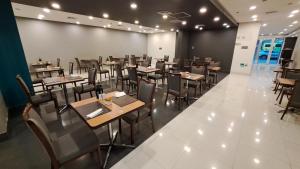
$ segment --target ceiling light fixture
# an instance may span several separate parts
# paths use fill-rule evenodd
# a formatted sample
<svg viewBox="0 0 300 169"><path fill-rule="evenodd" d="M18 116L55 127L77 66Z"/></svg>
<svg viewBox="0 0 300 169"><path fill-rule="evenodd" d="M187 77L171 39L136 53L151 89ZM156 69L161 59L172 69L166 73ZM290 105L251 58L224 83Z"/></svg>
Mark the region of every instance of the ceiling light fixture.
<svg viewBox="0 0 300 169"><path fill-rule="evenodd" d="M205 7L201 7L199 10L200 13L203 14L207 12L207 8Z"/></svg>
<svg viewBox="0 0 300 169"><path fill-rule="evenodd" d="M294 17L294 14L291 14L287 17L291 18Z"/></svg>
<svg viewBox="0 0 300 169"><path fill-rule="evenodd" d="M169 15L165 14L161 17L166 20L167 18L168 20L168 16Z"/></svg>
<svg viewBox="0 0 300 169"><path fill-rule="evenodd" d="M257 21L257 18L254 18L251 20L256 21Z"/></svg>
<svg viewBox="0 0 300 169"><path fill-rule="evenodd" d="M130 6L131 9L137 9L137 4L135 3L131 3Z"/></svg>
<svg viewBox="0 0 300 169"><path fill-rule="evenodd" d="M215 17L213 20L216 22L218 22L220 19L220 17Z"/></svg>
<svg viewBox="0 0 300 169"><path fill-rule="evenodd" d="M42 14L39 14L37 18L41 20L45 18L46 17Z"/></svg>
<svg viewBox="0 0 300 169"><path fill-rule="evenodd" d="M77 22L75 23L79 25L81 23L79 21L75 21Z"/></svg>
<svg viewBox="0 0 300 169"><path fill-rule="evenodd" d="M108 24L107 27L109 28L113 25L110 24Z"/></svg>
<svg viewBox="0 0 300 169"><path fill-rule="evenodd" d="M135 24L139 24L139 21L137 20L134 21Z"/></svg>
<svg viewBox="0 0 300 169"><path fill-rule="evenodd" d="M122 25L122 22L120 21L119 20L118 25Z"/></svg>
<svg viewBox="0 0 300 169"><path fill-rule="evenodd" d="M103 16L105 18L109 18L109 14L107 13L103 13L102 17Z"/></svg>
<svg viewBox="0 0 300 169"><path fill-rule="evenodd" d="M169 30L173 32L175 30L172 28Z"/></svg>
<svg viewBox="0 0 300 169"><path fill-rule="evenodd" d="M89 16L89 19L92 20L95 18L93 16Z"/></svg>
<svg viewBox="0 0 300 169"><path fill-rule="evenodd" d="M292 25L289 25L289 27L293 27L295 25L290 24Z"/></svg>
<svg viewBox="0 0 300 169"><path fill-rule="evenodd" d="M103 28L106 28L106 25L104 25Z"/></svg>
<svg viewBox="0 0 300 169"><path fill-rule="evenodd" d="M227 26L228 24L227 23L223 23L223 26Z"/></svg>
<svg viewBox="0 0 300 169"><path fill-rule="evenodd" d="M144 26L139 26L140 29L144 28L142 27Z"/></svg>
<svg viewBox="0 0 300 169"><path fill-rule="evenodd" d="M227 30L229 27L230 29L230 25L226 25Z"/></svg>
<svg viewBox="0 0 300 169"><path fill-rule="evenodd" d="M295 14L299 13L299 12L298 8L297 10L293 10L291 13L291 14Z"/></svg>
<svg viewBox="0 0 300 169"><path fill-rule="evenodd" d="M203 27L200 27L199 30L203 30Z"/></svg>
<svg viewBox="0 0 300 169"><path fill-rule="evenodd" d="M131 31L131 28L129 27L126 29L129 31Z"/></svg>
<svg viewBox="0 0 300 169"><path fill-rule="evenodd" d="M176 31L177 32L179 32L178 28Z"/></svg>
<svg viewBox="0 0 300 169"><path fill-rule="evenodd" d="M253 19L258 17L258 15L252 15L251 18Z"/></svg>
<svg viewBox="0 0 300 169"><path fill-rule="evenodd" d="M298 24L298 21L297 20L292 23L293 24Z"/></svg>
<svg viewBox="0 0 300 169"><path fill-rule="evenodd" d="M155 28L159 28L159 25L156 25Z"/></svg>
<svg viewBox="0 0 300 169"><path fill-rule="evenodd" d="M50 9L46 8L43 8L43 11L46 13L50 13Z"/></svg>
<svg viewBox="0 0 300 169"><path fill-rule="evenodd" d="M287 31L289 29L285 28L284 31Z"/></svg>
<svg viewBox="0 0 300 169"><path fill-rule="evenodd" d="M251 11L255 10L257 8L254 4L253 6L250 6L249 9Z"/></svg>
<svg viewBox="0 0 300 169"><path fill-rule="evenodd" d="M57 3L52 3L51 6L55 9L60 9L61 8L59 4Z"/></svg>
<svg viewBox="0 0 300 169"><path fill-rule="evenodd" d="M195 29L198 29L199 27L199 25L195 25Z"/></svg>
<svg viewBox="0 0 300 169"><path fill-rule="evenodd" d="M187 21L182 21L182 25L186 25L187 23Z"/></svg>
<svg viewBox="0 0 300 169"><path fill-rule="evenodd" d="M262 26L265 27L267 26L267 23L263 23Z"/></svg>

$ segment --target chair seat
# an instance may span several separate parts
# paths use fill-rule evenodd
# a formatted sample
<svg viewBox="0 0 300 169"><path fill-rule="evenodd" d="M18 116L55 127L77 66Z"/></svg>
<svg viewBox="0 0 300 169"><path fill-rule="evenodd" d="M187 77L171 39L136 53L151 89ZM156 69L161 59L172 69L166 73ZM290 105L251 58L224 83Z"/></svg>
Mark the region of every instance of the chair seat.
<svg viewBox="0 0 300 169"><path fill-rule="evenodd" d="M196 88L200 83L199 81L189 81L188 83L188 87Z"/></svg>
<svg viewBox="0 0 300 169"><path fill-rule="evenodd" d="M109 73L109 70L105 69L104 69L97 71L101 74L105 73Z"/></svg>
<svg viewBox="0 0 300 169"><path fill-rule="evenodd" d="M130 113L126 115L123 117L121 118L125 121L130 124L135 123L137 122L138 118L138 111L136 111L131 113ZM139 120L142 120L148 117L150 112L150 109L148 108L141 108L143 109L139 110L140 116L139 115Z"/></svg>
<svg viewBox="0 0 300 169"><path fill-rule="evenodd" d="M127 75L123 75L123 77L122 78L116 77L119 79L125 80L129 80L129 76Z"/></svg>
<svg viewBox="0 0 300 169"><path fill-rule="evenodd" d="M185 88L181 90L181 93L178 92L180 91L174 91L176 90L169 89L169 93L176 96L181 97L183 97L187 95L188 90Z"/></svg>
<svg viewBox="0 0 300 169"><path fill-rule="evenodd" d="M32 83L35 84L39 83L43 83L43 78L35 78L37 79L32 79Z"/></svg>
<svg viewBox="0 0 300 169"><path fill-rule="evenodd" d="M73 87L74 92L79 93L83 93L93 91L95 90L95 86L91 84L87 85L83 85L83 89L82 86L79 86Z"/></svg>
<svg viewBox="0 0 300 169"><path fill-rule="evenodd" d="M53 147L57 158L60 163L63 163L69 161L69 160L77 157L92 151L96 149L99 143L97 138L95 134L88 128L84 126L60 137L55 140L53 140Z"/></svg>
<svg viewBox="0 0 300 169"><path fill-rule="evenodd" d="M154 75L149 75L148 78L151 79L162 79L163 77L163 75L159 74L152 74Z"/></svg>
<svg viewBox="0 0 300 169"><path fill-rule="evenodd" d="M147 76L147 74L146 73L138 72L137 71L137 75L140 76Z"/></svg>
<svg viewBox="0 0 300 169"><path fill-rule="evenodd" d="M51 101L54 99L56 99L56 96L54 95L53 94L51 98L51 94L47 92L47 93L38 94L33 96L31 96L31 99L33 104L39 104Z"/></svg>

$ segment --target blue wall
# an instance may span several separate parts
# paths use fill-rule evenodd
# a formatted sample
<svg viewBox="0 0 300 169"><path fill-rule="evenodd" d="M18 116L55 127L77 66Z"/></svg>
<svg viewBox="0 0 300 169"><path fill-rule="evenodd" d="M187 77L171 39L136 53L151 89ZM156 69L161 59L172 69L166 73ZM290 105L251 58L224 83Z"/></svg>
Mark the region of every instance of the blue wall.
<svg viewBox="0 0 300 169"><path fill-rule="evenodd" d="M0 29L0 90L2 91L4 99L8 108L11 110L19 107L26 104L26 98L23 92L19 87L16 81L16 75L19 74L23 77L27 84L31 84L31 80L22 45L17 27L16 21L13 12L10 0L0 0L0 20L1 24Z"/></svg>

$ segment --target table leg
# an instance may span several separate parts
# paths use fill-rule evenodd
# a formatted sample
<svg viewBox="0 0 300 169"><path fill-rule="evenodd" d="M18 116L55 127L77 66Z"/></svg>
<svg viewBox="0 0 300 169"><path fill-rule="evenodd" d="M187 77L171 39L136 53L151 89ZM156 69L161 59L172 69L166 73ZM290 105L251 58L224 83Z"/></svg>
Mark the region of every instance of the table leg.
<svg viewBox="0 0 300 169"><path fill-rule="evenodd" d="M66 103L62 108L63 109L60 109L59 113L62 113L67 110L70 106L68 96L66 84L63 84L63 90Z"/></svg>

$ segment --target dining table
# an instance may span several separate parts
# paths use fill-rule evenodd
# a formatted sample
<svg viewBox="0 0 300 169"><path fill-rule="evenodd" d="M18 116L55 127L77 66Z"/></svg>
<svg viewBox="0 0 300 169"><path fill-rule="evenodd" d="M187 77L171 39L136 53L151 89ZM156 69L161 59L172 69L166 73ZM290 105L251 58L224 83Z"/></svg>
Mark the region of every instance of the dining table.
<svg viewBox="0 0 300 169"><path fill-rule="evenodd" d="M134 145L120 144L116 143L116 139L118 135L119 131L117 129L113 129L112 122L120 119L124 116L137 110L143 107L145 103L139 100L124 93L120 95L121 92L114 91L109 93L103 94L97 98L95 97L71 103L72 108L87 125L91 130L96 129L100 127L107 126L109 137L109 142L106 144L100 144L100 147L107 147L108 149L103 166L105 168L109 159L111 150L113 148L134 148ZM98 113L91 116L94 112L98 112Z"/></svg>
<svg viewBox="0 0 300 169"><path fill-rule="evenodd" d="M117 61L105 61L107 62L103 63L103 65L106 65L110 67L111 78L112 77L114 77L114 73L115 65L119 64L119 62Z"/></svg>

